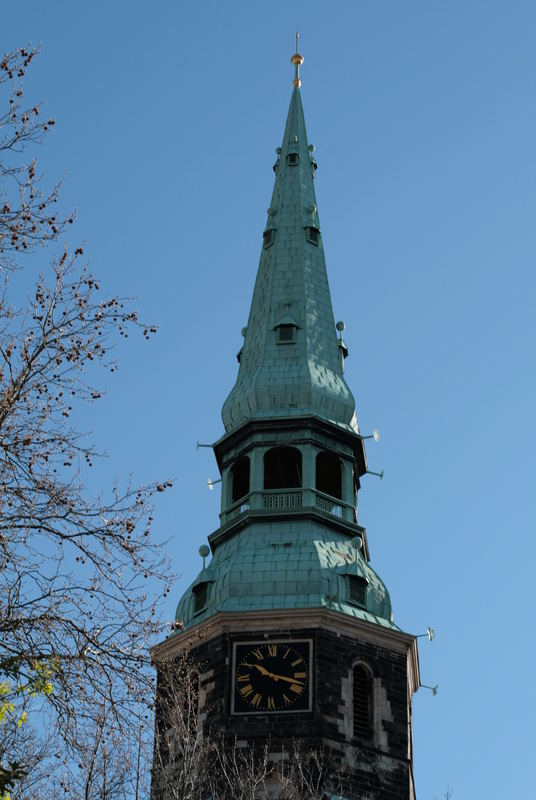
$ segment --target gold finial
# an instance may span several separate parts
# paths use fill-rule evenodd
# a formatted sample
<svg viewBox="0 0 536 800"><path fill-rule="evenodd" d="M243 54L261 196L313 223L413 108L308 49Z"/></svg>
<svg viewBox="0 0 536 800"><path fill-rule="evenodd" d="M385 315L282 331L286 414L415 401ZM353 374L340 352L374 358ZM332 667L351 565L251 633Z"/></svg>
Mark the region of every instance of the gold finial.
<svg viewBox="0 0 536 800"><path fill-rule="evenodd" d="M303 56L299 54L298 50L299 42L299 33L297 29L296 34L296 52L291 57L291 63L293 63L295 67L295 76L293 82L293 86L298 89L302 83L299 76L299 67L303 64L304 60Z"/></svg>

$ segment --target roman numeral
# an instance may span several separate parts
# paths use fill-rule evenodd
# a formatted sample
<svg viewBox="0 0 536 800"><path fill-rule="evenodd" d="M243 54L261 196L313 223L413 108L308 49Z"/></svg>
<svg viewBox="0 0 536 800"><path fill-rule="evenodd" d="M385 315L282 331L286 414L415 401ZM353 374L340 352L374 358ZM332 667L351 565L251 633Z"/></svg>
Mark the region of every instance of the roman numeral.
<svg viewBox="0 0 536 800"><path fill-rule="evenodd" d="M294 678L297 679L305 679L306 677L306 672L295 672L294 674Z"/></svg>
<svg viewBox="0 0 536 800"><path fill-rule="evenodd" d="M284 658L285 660L290 652L290 648L287 648L283 656L283 660Z"/></svg>
<svg viewBox="0 0 536 800"><path fill-rule="evenodd" d="M245 698L249 696L253 691L253 687L249 684L245 686L240 688L240 692L243 697Z"/></svg>
<svg viewBox="0 0 536 800"><path fill-rule="evenodd" d="M250 676L249 674L246 674L242 675L238 675L237 678L237 682L247 682L250 680Z"/></svg>
<svg viewBox="0 0 536 800"><path fill-rule="evenodd" d="M291 703L291 699L285 694L283 694L283 699L286 705L292 704Z"/></svg>
<svg viewBox="0 0 536 800"><path fill-rule="evenodd" d="M256 693L251 701L251 704L255 707L259 707L262 697L259 693Z"/></svg>
<svg viewBox="0 0 536 800"><path fill-rule="evenodd" d="M272 697L268 697L267 704L267 709L270 710L275 710L275 705L274 698Z"/></svg>
<svg viewBox="0 0 536 800"><path fill-rule="evenodd" d="M301 657L295 660L296 661L291 662L291 666L293 666L293 667L301 663L303 663L303 659Z"/></svg>
<svg viewBox="0 0 536 800"><path fill-rule="evenodd" d="M257 648L252 651L252 654L256 657L258 661L260 661L264 659L264 656L260 648Z"/></svg>
<svg viewBox="0 0 536 800"><path fill-rule="evenodd" d="M275 644L271 645L268 645L268 654L271 656L277 656L277 645Z"/></svg>
<svg viewBox="0 0 536 800"><path fill-rule="evenodd" d="M303 690L303 686L298 685L296 684L292 684L289 689L297 694L301 694Z"/></svg>

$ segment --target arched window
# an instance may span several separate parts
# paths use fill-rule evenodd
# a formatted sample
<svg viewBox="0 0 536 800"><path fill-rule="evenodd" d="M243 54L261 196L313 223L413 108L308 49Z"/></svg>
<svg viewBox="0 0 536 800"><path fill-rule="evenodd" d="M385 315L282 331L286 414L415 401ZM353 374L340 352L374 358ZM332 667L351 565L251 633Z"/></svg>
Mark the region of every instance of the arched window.
<svg viewBox="0 0 536 800"><path fill-rule="evenodd" d="M330 452L322 452L317 455L316 462L316 489L335 498L342 499L342 475L341 464L338 458Z"/></svg>
<svg viewBox="0 0 536 800"><path fill-rule="evenodd" d="M232 483L232 503L249 494L250 489L250 460L248 456L241 456L233 465L231 469Z"/></svg>
<svg viewBox="0 0 536 800"><path fill-rule="evenodd" d="M373 711L372 684L372 676L368 669L362 664L358 664L353 667L353 737L369 737L372 732L372 715Z"/></svg>
<svg viewBox="0 0 536 800"><path fill-rule="evenodd" d="M283 446L273 448L265 453L264 460L264 489L300 488L302 484L302 457L301 453L298 449L291 447Z"/></svg>

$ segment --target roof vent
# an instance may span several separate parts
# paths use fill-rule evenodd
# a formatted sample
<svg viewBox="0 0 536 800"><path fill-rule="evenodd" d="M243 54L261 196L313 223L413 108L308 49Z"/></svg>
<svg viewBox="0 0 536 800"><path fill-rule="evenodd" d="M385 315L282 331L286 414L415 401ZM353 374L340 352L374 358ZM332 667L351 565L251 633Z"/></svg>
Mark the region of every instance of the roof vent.
<svg viewBox="0 0 536 800"><path fill-rule="evenodd" d="M349 602L362 607L366 607L366 596L367 584L366 580L358 576L352 575L347 575Z"/></svg>
<svg viewBox="0 0 536 800"><path fill-rule="evenodd" d="M198 613L206 607L208 598L208 582L202 582L193 587L192 591L194 598L194 613Z"/></svg>

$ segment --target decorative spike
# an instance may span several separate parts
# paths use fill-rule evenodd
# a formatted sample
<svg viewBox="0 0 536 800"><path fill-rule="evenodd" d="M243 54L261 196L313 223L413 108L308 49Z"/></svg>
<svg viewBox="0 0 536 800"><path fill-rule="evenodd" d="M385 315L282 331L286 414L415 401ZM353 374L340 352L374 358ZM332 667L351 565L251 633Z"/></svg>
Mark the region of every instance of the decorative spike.
<svg viewBox="0 0 536 800"><path fill-rule="evenodd" d="M299 33L297 29L296 34L296 52L292 55L291 60L295 67L295 76L293 82L294 88L300 88L302 84L299 75L299 69L304 60L303 56L298 52L299 40Z"/></svg>

